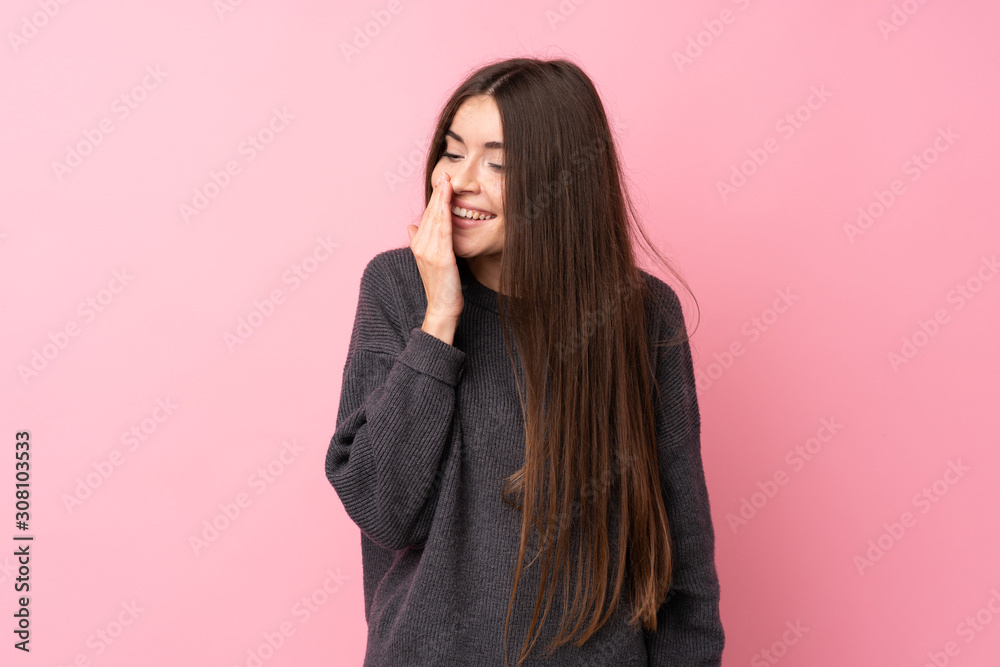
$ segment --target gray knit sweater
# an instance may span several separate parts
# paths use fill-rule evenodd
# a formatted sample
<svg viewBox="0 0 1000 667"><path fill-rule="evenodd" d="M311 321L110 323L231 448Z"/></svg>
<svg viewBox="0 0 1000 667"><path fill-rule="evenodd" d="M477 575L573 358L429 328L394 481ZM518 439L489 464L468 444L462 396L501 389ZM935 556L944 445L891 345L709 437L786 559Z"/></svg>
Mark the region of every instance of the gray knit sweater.
<svg viewBox="0 0 1000 667"><path fill-rule="evenodd" d="M513 372L500 329L498 293L476 281L462 257L458 261L465 303L452 346L420 329L428 302L412 250L408 246L381 252L368 263L361 279L359 300L345 366L336 427L325 461L326 474L349 516L360 527L367 639L364 667L457 666L504 666L503 633L520 540L521 514L501 500L502 482L524 464L524 432ZM528 655L527 665L680 667L720 665L725 638L719 612L720 590L714 560L714 533L700 450L700 423L689 345L661 348L656 368L662 395L657 405L657 436L661 482L675 549L673 586L659 610L656 633L628 627L630 607L626 594L607 623L582 646L562 645L547 659L544 653L562 618L562 585L558 586L538 641ZM529 626L539 586L540 559L522 572L512 613L507 646L508 665L513 667ZM662 341L684 326L678 298L667 284L643 270L659 302L655 335Z"/></svg>

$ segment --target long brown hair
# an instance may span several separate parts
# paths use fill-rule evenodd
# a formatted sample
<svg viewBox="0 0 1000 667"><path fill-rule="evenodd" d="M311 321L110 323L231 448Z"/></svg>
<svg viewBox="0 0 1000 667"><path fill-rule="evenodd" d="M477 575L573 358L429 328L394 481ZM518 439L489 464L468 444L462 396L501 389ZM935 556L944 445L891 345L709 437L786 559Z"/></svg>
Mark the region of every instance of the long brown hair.
<svg viewBox="0 0 1000 667"><path fill-rule="evenodd" d="M646 305L655 302L635 260L632 240L641 237L661 263L691 291L646 235L628 195L607 117L594 84L578 65L563 59L516 58L490 64L472 73L453 93L439 116L426 164L425 206L432 193L431 174L445 149L445 134L462 102L474 95L490 95L498 107L502 125L504 241L499 282L501 297L499 308L504 340L516 373L509 328L514 338L525 376L516 383L525 426L525 465L504 482L503 501L522 512L521 543L504 633L505 654L511 612L529 539L540 548L528 567L544 552L540 589L518 666L536 643L560 578L563 582L563 621L547 653L572 640L586 622L576 644L580 646L606 622L626 586L634 612L629 622L656 631L656 613L668 591L672 575L671 537L659 476L654 405L658 392ZM578 568L570 573L571 528L580 534ZM618 519L617 554L610 553L609 524ZM608 588L612 559L617 566L609 601ZM669 312L685 333L679 307ZM571 609L567 612L571 578L576 581ZM523 494L523 506L506 498L513 493ZM537 616L544 596L547 602L540 621ZM688 337L653 344L678 344Z"/></svg>

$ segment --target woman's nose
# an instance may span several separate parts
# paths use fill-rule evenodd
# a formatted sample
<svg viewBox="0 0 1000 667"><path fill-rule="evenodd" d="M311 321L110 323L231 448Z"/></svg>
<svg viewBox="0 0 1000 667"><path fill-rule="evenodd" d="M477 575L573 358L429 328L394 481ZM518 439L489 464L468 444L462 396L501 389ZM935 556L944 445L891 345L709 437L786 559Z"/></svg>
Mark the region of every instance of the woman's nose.
<svg viewBox="0 0 1000 667"><path fill-rule="evenodd" d="M476 175L473 167L468 161L462 164L453 166L449 172L453 190L458 190L467 191L476 188Z"/></svg>

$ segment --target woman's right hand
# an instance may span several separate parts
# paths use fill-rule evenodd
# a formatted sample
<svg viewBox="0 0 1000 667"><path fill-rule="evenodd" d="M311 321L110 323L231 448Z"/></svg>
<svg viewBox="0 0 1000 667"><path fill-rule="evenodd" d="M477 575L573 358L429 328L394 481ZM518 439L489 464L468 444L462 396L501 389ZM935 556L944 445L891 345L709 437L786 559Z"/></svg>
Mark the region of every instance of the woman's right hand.
<svg viewBox="0 0 1000 667"><path fill-rule="evenodd" d="M411 224L407 226L411 249L415 257L424 287L428 305L424 320L453 321L456 325L464 306L461 281L453 248L452 234L450 177L443 172L432 193L422 217L419 227Z"/></svg>

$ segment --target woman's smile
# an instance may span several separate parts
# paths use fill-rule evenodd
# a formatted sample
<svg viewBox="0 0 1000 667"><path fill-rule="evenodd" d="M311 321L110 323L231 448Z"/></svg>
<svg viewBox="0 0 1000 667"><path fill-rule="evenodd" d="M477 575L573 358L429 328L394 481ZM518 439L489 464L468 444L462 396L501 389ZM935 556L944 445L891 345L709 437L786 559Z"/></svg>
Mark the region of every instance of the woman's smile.
<svg viewBox="0 0 1000 667"><path fill-rule="evenodd" d="M496 219L497 215L486 211L468 206L460 200L452 200L451 206L452 218L452 222L457 226L464 229L470 229L478 227L485 223Z"/></svg>

